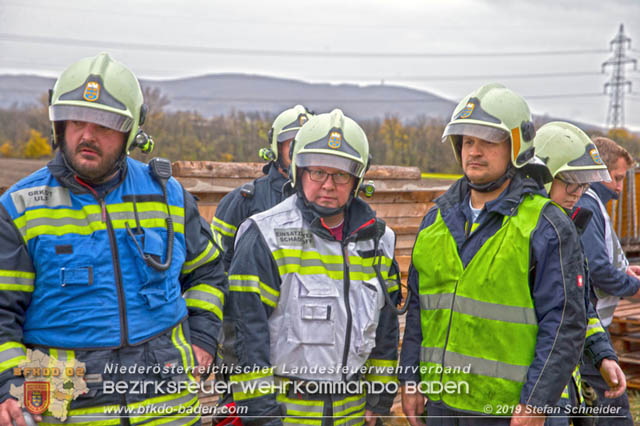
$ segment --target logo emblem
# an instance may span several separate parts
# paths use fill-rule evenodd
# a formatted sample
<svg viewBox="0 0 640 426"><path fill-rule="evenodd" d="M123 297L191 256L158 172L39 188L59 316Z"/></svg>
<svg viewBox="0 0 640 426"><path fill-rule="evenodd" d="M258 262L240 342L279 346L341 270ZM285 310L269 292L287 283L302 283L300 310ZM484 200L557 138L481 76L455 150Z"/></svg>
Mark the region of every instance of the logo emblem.
<svg viewBox="0 0 640 426"><path fill-rule="evenodd" d="M97 82L88 82L86 86L83 94L83 98L88 101L91 102L98 100L100 93L100 84Z"/></svg>
<svg viewBox="0 0 640 426"><path fill-rule="evenodd" d="M603 164L603 162L597 150L597 148L594 148L590 150L590 155L596 164Z"/></svg>
<svg viewBox="0 0 640 426"><path fill-rule="evenodd" d="M299 125L301 126L307 122L308 121L308 117L305 115L300 115L299 120Z"/></svg>
<svg viewBox="0 0 640 426"><path fill-rule="evenodd" d="M340 148L341 144L341 134L338 132L331 132L330 137L328 142L328 146L333 149L336 149Z"/></svg>
<svg viewBox="0 0 640 426"><path fill-rule="evenodd" d="M467 118L473 113L475 106L476 105L471 102L468 102L465 107L460 113L460 118L465 119Z"/></svg>
<svg viewBox="0 0 640 426"><path fill-rule="evenodd" d="M24 403L26 408L33 414L41 414L45 412L49 406L50 402L50 382L32 382L26 381L24 384Z"/></svg>

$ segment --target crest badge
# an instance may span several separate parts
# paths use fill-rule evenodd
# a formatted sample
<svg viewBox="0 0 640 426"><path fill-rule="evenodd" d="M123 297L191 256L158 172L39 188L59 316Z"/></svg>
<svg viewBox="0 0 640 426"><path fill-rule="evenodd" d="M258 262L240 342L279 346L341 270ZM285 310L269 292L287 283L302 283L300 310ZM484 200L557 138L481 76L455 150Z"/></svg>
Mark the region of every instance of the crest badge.
<svg viewBox="0 0 640 426"><path fill-rule="evenodd" d="M100 95L100 84L97 82L87 82L83 95L83 98L88 101L91 102L97 101Z"/></svg>
<svg viewBox="0 0 640 426"><path fill-rule="evenodd" d="M33 414L41 414L45 412L49 406L50 402L50 382L33 382L25 381L24 386L24 403L26 408Z"/></svg>
<svg viewBox="0 0 640 426"><path fill-rule="evenodd" d="M594 148L590 150L590 155L596 164L603 164L603 162L601 158L597 149L598 148Z"/></svg>
<svg viewBox="0 0 640 426"><path fill-rule="evenodd" d="M475 103L470 102L466 104L465 108L461 110L459 118L465 119L469 117L473 112L475 107Z"/></svg>
<svg viewBox="0 0 640 426"><path fill-rule="evenodd" d="M338 132L331 132L328 143L328 146L333 149L337 149L340 148L341 144L341 134Z"/></svg>
<svg viewBox="0 0 640 426"><path fill-rule="evenodd" d="M298 119L300 127L308 121L308 117L305 115L300 115L299 119Z"/></svg>

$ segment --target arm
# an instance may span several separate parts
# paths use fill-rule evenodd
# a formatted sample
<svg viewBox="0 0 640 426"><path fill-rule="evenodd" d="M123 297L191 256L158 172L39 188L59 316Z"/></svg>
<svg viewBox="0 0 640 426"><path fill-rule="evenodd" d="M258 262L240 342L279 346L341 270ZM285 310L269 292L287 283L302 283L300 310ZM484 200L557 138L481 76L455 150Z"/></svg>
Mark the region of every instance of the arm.
<svg viewBox="0 0 640 426"><path fill-rule="evenodd" d="M420 317L419 288L419 279L418 274L411 263L409 268L408 281L408 286L411 291L408 310L405 319L405 327L399 364L399 370L398 379L403 386L402 391L402 405L403 411L412 426L420 425L424 424L417 418L424 413L425 400L424 396L419 393L410 392L406 385L411 383L416 385L421 380L418 368L420 364L420 350L422 342L422 331ZM438 211L434 208L427 213L420 226L420 231L433 223Z"/></svg>
<svg viewBox="0 0 640 426"><path fill-rule="evenodd" d="M610 261L607 253L607 249L605 241L605 220L599 207L594 200L587 196L583 196L580 201L579 204L593 211L593 216L581 237L584 247L585 255L588 260L591 277L591 281L595 287L600 289L609 294L621 297L630 296L634 295L640 288L640 281L634 277L627 275L626 270L617 269ZM614 234L612 238L618 238Z"/></svg>
<svg viewBox="0 0 640 426"><path fill-rule="evenodd" d="M22 328L34 288L35 274L33 265L22 237L14 225L13 221L3 206L0 206L0 354L0 422L9 423L14 418L18 424L22 424L22 412L17 402L10 394L11 385L20 387L24 382L23 377L13 375L13 369L26 359L26 351L23 341L23 332Z"/></svg>
<svg viewBox="0 0 640 426"><path fill-rule="evenodd" d="M584 261L577 233L566 214L550 203L545 208L531 239L532 269L530 280L533 300L538 321L538 331L534 357L527 374L527 378L521 392L520 404L541 407L552 406L559 400L564 387L569 381L582 353L586 331L586 311L584 299Z"/></svg>
<svg viewBox="0 0 640 426"><path fill-rule="evenodd" d="M233 259L229 271L230 292L225 311L225 352L230 352L238 370L247 368L249 372L240 371L231 375L234 399L237 405L247 407L246 416L242 420L245 425L257 424L261 419L282 415L279 405L276 400L275 389L268 390L257 388L253 391L245 389L247 384L273 384L274 379L270 359L270 339L268 319L275 309L278 302L281 282L277 266L255 223L248 219L239 231ZM274 417L268 425L280 425L281 421ZM256 373L255 367L261 368Z"/></svg>
<svg viewBox="0 0 640 426"><path fill-rule="evenodd" d="M228 291L228 284L221 258L221 253L214 243L210 227L198 212L196 201L190 194L185 191L185 237L187 249L186 260L183 266L180 279L182 289L189 313L188 319L191 332L191 338L200 364L204 355L199 349L203 349L210 355L215 355L222 325L222 312L224 301Z"/></svg>
<svg viewBox="0 0 640 426"><path fill-rule="evenodd" d="M221 243L224 253L223 259L226 271L228 271L233 256L234 248L234 240L237 229L240 224L248 215L245 200L240 193L239 187L223 197L216 209L216 212L211 224L211 228Z"/></svg>
<svg viewBox="0 0 640 426"><path fill-rule="evenodd" d="M376 332L376 344L371 353L367 362L368 372L365 376L365 380L387 384L396 380L395 368L397 364L398 356L399 334L398 318L394 313L389 305L385 304L381 312ZM379 394L367 394L366 410L376 414L385 415L389 413L396 393L381 393ZM397 305L401 299L400 287L396 284L400 273L395 258L388 273L389 284L385 288L390 294L392 302Z"/></svg>

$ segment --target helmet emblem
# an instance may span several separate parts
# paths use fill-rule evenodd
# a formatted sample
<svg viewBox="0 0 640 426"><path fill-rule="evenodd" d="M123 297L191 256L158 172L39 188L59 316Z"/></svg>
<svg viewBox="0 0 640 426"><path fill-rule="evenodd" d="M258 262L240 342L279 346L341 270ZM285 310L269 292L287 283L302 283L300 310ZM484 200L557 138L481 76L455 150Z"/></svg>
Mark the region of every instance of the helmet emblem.
<svg viewBox="0 0 640 426"><path fill-rule="evenodd" d="M341 144L341 134L338 132L331 132L328 143L328 146L333 149L337 149L340 148Z"/></svg>
<svg viewBox="0 0 640 426"><path fill-rule="evenodd" d="M590 150L590 155L596 164L603 164L603 162L601 158L597 149L595 148L594 148Z"/></svg>
<svg viewBox="0 0 640 426"><path fill-rule="evenodd" d="M472 114L475 107L475 104L471 102L468 102L465 107L460 113L460 117L461 119L465 119L469 117Z"/></svg>
<svg viewBox="0 0 640 426"><path fill-rule="evenodd" d="M100 93L100 85L98 82L90 81L89 83L88 81L83 94L83 98L88 101L91 102L98 100Z"/></svg>
<svg viewBox="0 0 640 426"><path fill-rule="evenodd" d="M300 115L299 120L298 119L300 127L308 121L308 117L305 115Z"/></svg>

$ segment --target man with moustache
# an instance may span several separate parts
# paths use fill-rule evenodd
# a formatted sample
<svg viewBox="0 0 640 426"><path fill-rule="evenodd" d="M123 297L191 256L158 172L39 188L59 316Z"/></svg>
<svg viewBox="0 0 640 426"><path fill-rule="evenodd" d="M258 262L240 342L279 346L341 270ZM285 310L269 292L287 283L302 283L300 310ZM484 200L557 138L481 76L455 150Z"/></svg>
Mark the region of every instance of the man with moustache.
<svg viewBox="0 0 640 426"><path fill-rule="evenodd" d="M169 160L153 159L148 165L129 158L129 150L136 147L149 152L153 142L140 128L147 111L136 75L105 53L78 61L62 73L50 94L49 116L52 123L54 147L60 148L51 163L11 187L0 199L0 425L26 425L12 386L23 386L25 406L40 406L63 394L66 413L46 411L35 417L47 424L67 423L113 425L158 424L191 425L200 423L198 395L193 392L195 365L208 366L216 349L222 318L222 304L229 285L208 224L199 214L195 200L172 176ZM71 368L83 364L87 392L72 398L73 388L58 389L50 377L39 378L50 385L50 394L29 392L30 384L13 370L26 360L27 347L33 359L48 356L49 365ZM134 391L148 381L162 387L146 386L143 391ZM126 385L113 391L114 383Z"/></svg>

